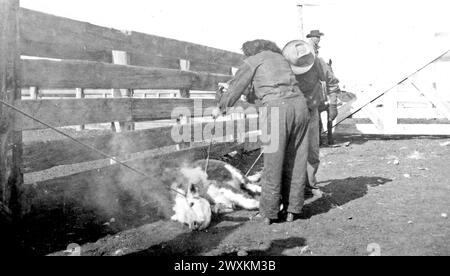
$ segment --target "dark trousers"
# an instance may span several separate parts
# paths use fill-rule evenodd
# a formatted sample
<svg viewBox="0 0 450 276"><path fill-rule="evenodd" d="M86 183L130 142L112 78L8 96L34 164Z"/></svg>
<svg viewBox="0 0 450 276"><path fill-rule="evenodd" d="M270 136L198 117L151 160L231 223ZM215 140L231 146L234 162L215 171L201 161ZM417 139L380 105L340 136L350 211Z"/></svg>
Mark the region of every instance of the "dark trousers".
<svg viewBox="0 0 450 276"><path fill-rule="evenodd" d="M278 110L279 114L279 120L271 122L278 125L275 129L278 140L278 147L268 146L263 142L264 160L264 166L262 180L262 194L260 204L260 210L263 216L270 219L276 219L280 210L280 204L282 203L285 209L290 213L299 214L303 208L304 200L304 191L306 178L308 151L308 141L307 132L309 120L309 112L304 96L276 101L272 101L267 104L268 110L267 114L261 114L262 124L266 118L269 126L274 111ZM275 134L271 133L272 138Z"/></svg>
<svg viewBox="0 0 450 276"><path fill-rule="evenodd" d="M308 140L308 152L307 175L307 181L310 186L316 187L317 183L316 175L318 171L320 163L320 132L319 127L320 115L318 110L319 109L315 108L310 111L310 119L307 132Z"/></svg>

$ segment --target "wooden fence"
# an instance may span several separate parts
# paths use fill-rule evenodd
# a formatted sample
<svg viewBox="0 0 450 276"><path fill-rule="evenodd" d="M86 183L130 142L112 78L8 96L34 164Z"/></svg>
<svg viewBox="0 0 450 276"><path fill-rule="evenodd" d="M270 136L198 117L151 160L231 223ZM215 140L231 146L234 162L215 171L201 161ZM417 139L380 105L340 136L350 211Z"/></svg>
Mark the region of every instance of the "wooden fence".
<svg viewBox="0 0 450 276"><path fill-rule="evenodd" d="M0 31L0 82L1 86L0 99L55 127L60 127L118 122L122 127L137 121L170 120L166 126L137 130L125 127L121 133L109 132L93 135L74 134L83 142L122 160L131 155L172 146L175 150L154 155L146 155L138 160L128 160L130 165L150 164L160 159L181 158L205 158L207 146L200 141L178 144L171 137L174 119L171 114L173 109L183 107L190 111L193 116L209 116L208 109L216 104L212 99L190 99L190 90L214 92L219 82L227 82L232 76L232 72L242 63L243 56L236 53L171 39L141 33L120 31L26 9L20 7L19 0L0 0L1 23L3 27ZM2 206L7 210L20 213L20 198L30 186L75 185L88 181L106 183L123 168L116 164L109 163L99 167L86 166L81 170L42 178L34 176L62 165L71 165L100 160L104 157L62 138L48 138L45 134L57 135L40 123L25 117L0 104L0 189ZM178 98L164 99L160 98L132 97L135 90L178 90ZM215 145L213 154L224 154L240 149L249 144L239 142L235 140ZM50 99L39 95L41 91L55 91L68 91L72 98ZM92 91L109 89L111 97L91 99L86 97L88 90ZM192 129L203 127L205 122L191 124ZM232 128L238 128L243 120L235 120ZM23 176L24 172L27 184L37 185L24 185ZM204 135L203 142L211 138Z"/></svg>
<svg viewBox="0 0 450 276"><path fill-rule="evenodd" d="M0 0L1 27L0 34L0 99L55 127L79 126L79 130L90 124L112 124L117 132L87 133L73 133L80 141L136 166L150 165L161 159L165 160L177 158L205 158L210 135L184 143L177 143L171 137L174 121L172 109L184 107L197 117L209 116L208 109L216 104L212 99L191 99L190 94L204 95L213 96L218 83L228 81L244 58L240 54L195 44L141 33L121 31L21 8L18 0ZM69 185L84 185L88 181L95 184L112 182L115 175L124 168L89 150L60 137L36 121L25 117L5 106L0 104L0 205L2 212L23 213L22 197L30 187L41 186L50 187L54 190ZM450 134L450 124L399 124L407 111L392 92L365 109L363 118L353 117L357 133L400 134ZM434 92L415 87L417 95L431 102L427 108L438 112L431 117L447 122L450 117L449 99L443 99ZM257 144L237 141L233 139L215 145L213 154L225 154L245 147L258 148ZM156 122L152 128L138 129L134 125L137 121L169 120L161 127ZM248 120L242 118L232 122L233 138L237 137L239 127ZM206 122L192 120L191 129L203 128ZM348 104L340 110L340 119L352 111ZM164 92L176 94L176 98L158 98ZM65 166L64 173L57 173L56 167ZM52 99L53 93L61 96L62 91L66 91L63 97ZM409 94L400 102L404 103L411 99ZM247 122L245 132L251 131ZM66 168L76 164L78 169ZM100 89L103 96L97 97Z"/></svg>
<svg viewBox="0 0 450 276"><path fill-rule="evenodd" d="M450 135L450 81L448 78L448 72L450 72L450 52L447 53L418 72L409 77L396 87L352 116L352 118L345 121L336 128L336 133L359 134L398 135ZM339 121L350 114L357 111L363 106L380 95L382 91L381 92L372 87L371 91L367 91L357 94L358 99L350 105L346 107L347 112L343 112L339 115L337 120Z"/></svg>

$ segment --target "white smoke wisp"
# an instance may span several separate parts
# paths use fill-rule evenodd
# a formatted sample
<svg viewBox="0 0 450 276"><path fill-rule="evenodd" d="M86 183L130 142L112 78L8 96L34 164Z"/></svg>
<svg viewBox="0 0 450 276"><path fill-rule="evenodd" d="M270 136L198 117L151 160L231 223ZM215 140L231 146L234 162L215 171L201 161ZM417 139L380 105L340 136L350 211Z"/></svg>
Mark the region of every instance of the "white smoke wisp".
<svg viewBox="0 0 450 276"><path fill-rule="evenodd" d="M185 176L190 183L198 184L199 183L206 183L208 178L208 176L204 170L205 169L203 169L199 167L192 167L188 166L185 164L180 168L180 172Z"/></svg>

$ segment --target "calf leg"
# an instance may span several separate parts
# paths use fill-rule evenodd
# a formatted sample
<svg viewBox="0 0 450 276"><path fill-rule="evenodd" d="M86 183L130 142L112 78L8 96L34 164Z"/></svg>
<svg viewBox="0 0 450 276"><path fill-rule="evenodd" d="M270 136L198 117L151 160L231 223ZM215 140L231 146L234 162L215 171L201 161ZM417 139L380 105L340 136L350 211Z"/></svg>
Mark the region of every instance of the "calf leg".
<svg viewBox="0 0 450 276"><path fill-rule="evenodd" d="M254 184L251 184L249 183L244 185L245 189L255 194L261 194L262 187L258 185Z"/></svg>
<svg viewBox="0 0 450 276"><path fill-rule="evenodd" d="M245 195L236 193L232 191L227 189L223 189L223 194L226 199L238 206L245 209L250 210L258 209L259 207L259 201L253 198L246 197Z"/></svg>

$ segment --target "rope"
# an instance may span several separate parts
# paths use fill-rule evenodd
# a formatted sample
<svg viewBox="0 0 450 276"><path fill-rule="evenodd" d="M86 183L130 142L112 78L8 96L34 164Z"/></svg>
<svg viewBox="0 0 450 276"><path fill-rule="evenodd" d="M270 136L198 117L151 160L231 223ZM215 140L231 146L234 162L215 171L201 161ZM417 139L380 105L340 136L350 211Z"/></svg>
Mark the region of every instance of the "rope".
<svg viewBox="0 0 450 276"><path fill-rule="evenodd" d="M344 121L357 113L363 109L367 106L383 96L404 82L417 73L421 71L444 56L448 53L450 52L450 49L445 52L425 65L418 69L396 84L392 87L388 89L384 92L361 107L360 108L341 120L332 126L332 128L333 128L340 124ZM256 165L257 163L261 158L263 154L262 151L261 153L245 175L247 177ZM324 134L328 133L328 130L326 130L321 133Z"/></svg>
<svg viewBox="0 0 450 276"><path fill-rule="evenodd" d="M151 177L144 172L138 169L134 168L112 156L101 151L87 144L82 142L68 134L45 122L31 115L8 103L0 99L0 103L10 108L26 117L35 121L51 129L61 135L84 147L89 149L95 152L101 156L112 160L122 166L127 168L132 171L146 178L150 179ZM395 88L407 80L412 76L421 71L428 66L441 58L447 54L450 50L447 51L431 61L411 74L392 87L388 89L369 102L365 104L357 110L335 124L334 124L333 128L340 124L347 119L360 111L367 106ZM209 161L209 157L213 139L212 135L208 150L207 163L206 161L205 171L207 170ZM247 173L246 177L254 167L261 157L262 157L263 153L261 153ZM174 189L170 188L172 191L185 197L185 195ZM322 133L328 133L326 131Z"/></svg>
<svg viewBox="0 0 450 276"><path fill-rule="evenodd" d="M261 153L260 154L254 162L250 168L245 175L245 177L249 177L248 176L253 169L259 161L263 155L264 154L262 150L261 149Z"/></svg>
<svg viewBox="0 0 450 276"><path fill-rule="evenodd" d="M69 139L78 144L95 152L99 155L106 158L110 159L122 166L127 168L132 171L146 178L151 179L149 175L144 172L129 165L124 162L119 160L116 158L97 149L87 144L82 142L68 134L45 122L29 114L10 104L0 99L0 103L10 108L26 117L31 119L51 129L61 135ZM168 188L172 191L184 197L186 196L173 188Z"/></svg>

